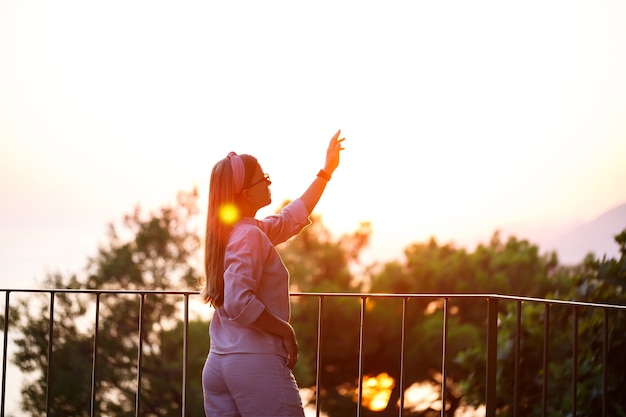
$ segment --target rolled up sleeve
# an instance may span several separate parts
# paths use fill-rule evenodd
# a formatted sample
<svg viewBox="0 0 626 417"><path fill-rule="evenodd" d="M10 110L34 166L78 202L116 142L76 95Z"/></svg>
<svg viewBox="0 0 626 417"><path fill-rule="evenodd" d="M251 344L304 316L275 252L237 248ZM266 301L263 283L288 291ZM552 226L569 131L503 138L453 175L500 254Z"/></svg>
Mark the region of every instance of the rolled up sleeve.
<svg viewBox="0 0 626 417"><path fill-rule="evenodd" d="M284 242L301 231L311 223L308 212L302 200L298 198L294 200L284 207L278 215L271 215L259 221L259 226L267 235L274 246Z"/></svg>
<svg viewBox="0 0 626 417"><path fill-rule="evenodd" d="M236 231L243 234L228 244L237 247L229 247L226 252L225 261L224 284L224 309L230 320L243 325L250 325L256 321L266 307L257 297L257 291L262 271L262 255L254 228L246 228Z"/></svg>
<svg viewBox="0 0 626 417"><path fill-rule="evenodd" d="M252 280L248 277L243 275L233 274L226 272L224 276L225 278L225 286L224 291L225 297L224 308L230 320L234 321L240 324L249 325L255 322L264 310L265 306L257 299L255 294L250 288L248 281Z"/></svg>

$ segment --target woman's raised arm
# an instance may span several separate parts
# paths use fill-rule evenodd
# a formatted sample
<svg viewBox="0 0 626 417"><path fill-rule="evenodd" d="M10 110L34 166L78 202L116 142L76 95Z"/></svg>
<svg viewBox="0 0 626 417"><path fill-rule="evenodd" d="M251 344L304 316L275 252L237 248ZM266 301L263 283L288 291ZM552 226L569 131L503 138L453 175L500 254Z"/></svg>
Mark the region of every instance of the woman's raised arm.
<svg viewBox="0 0 626 417"><path fill-rule="evenodd" d="M331 139L326 154L326 158L324 168L318 172L317 176L315 179L302 195L300 198L303 202L309 213L311 213L319 201L324 191L327 184L335 170L338 166L340 161L340 151L344 149L341 143L346 139L344 138L338 139L341 132L339 129Z"/></svg>

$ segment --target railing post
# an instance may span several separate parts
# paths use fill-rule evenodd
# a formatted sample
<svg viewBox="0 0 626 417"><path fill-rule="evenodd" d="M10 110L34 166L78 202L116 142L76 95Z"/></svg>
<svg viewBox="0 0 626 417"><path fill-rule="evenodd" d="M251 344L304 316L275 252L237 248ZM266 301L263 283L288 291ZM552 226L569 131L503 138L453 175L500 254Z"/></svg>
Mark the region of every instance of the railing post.
<svg viewBox="0 0 626 417"><path fill-rule="evenodd" d="M359 338L359 348L358 371L358 394L357 413L357 417L361 417L361 408L363 392L363 357L364 335L364 322L365 312L366 308L367 296L361 296L360 315Z"/></svg>
<svg viewBox="0 0 626 417"><path fill-rule="evenodd" d="M576 305L573 309L572 341L572 417L576 417L577 413L577 389L578 367L578 315L579 311Z"/></svg>
<svg viewBox="0 0 626 417"><path fill-rule="evenodd" d="M605 307L603 310L604 315L603 320L603 332L602 355L602 417L607 417L607 396L608 388L607 384L608 362L608 351L609 319L609 312Z"/></svg>
<svg viewBox="0 0 626 417"><path fill-rule="evenodd" d="M50 414L50 407L52 398L51 394L52 378L52 356L53 348L54 312L54 308L55 292L51 290L50 294L49 321L49 327L48 344L47 359L46 390L46 415L49 416Z"/></svg>
<svg viewBox="0 0 626 417"><path fill-rule="evenodd" d="M138 333L139 339L138 343L137 372L137 386L136 397L135 416L138 417L140 416L141 383L141 373L143 353L143 315L145 295L144 293L141 293L139 310L138 325Z"/></svg>
<svg viewBox="0 0 626 417"><path fill-rule="evenodd" d="M496 409L496 381L497 359L497 332L498 310L498 300L494 298L488 298L488 318L487 341L486 375L486 394L485 399L486 413L486 417L495 417Z"/></svg>
<svg viewBox="0 0 626 417"><path fill-rule="evenodd" d="M443 320L442 343L442 360L441 365L442 383L441 394L442 398L441 413L441 417L444 417L446 412L446 380L447 376L446 371L446 352L447 348L448 326L448 302L449 300L446 296L443 300Z"/></svg>
<svg viewBox="0 0 626 417"><path fill-rule="evenodd" d="M10 292L7 289L5 299L4 332L3 348L2 385L1 404L0 415L3 417L5 414L6 386L7 357L8 339L9 317L9 306Z"/></svg>
<svg viewBox="0 0 626 417"><path fill-rule="evenodd" d="M184 294L184 323L183 346L183 359L182 382L182 395L181 416L184 417L187 415L187 378L188 356L189 323L189 294Z"/></svg>
<svg viewBox="0 0 626 417"><path fill-rule="evenodd" d="M91 394L90 415L91 417L95 416L96 403L97 381L97 361L99 329L99 319L100 297L100 293L96 293L95 320L94 329L93 352L92 367L91 390Z"/></svg>
<svg viewBox="0 0 626 417"><path fill-rule="evenodd" d="M518 300L516 304L516 330L515 334L514 367L514 384L513 391L514 389L513 404L513 417L517 417L518 413L518 407L519 399L518 401L519 391L519 379L520 363L521 359L520 357L521 337L522 333L521 326L521 318L522 302Z"/></svg>
<svg viewBox="0 0 626 417"><path fill-rule="evenodd" d="M407 303L408 299L406 297L402 299L402 317L401 340L401 350L400 365L399 388L400 393L399 410L399 417L402 417L403 413L405 399L404 386L404 374L406 341L406 321Z"/></svg>
<svg viewBox="0 0 626 417"><path fill-rule="evenodd" d="M322 334L323 306L324 297L319 295L318 300L318 312L317 335L316 358L316 382L315 389L316 413L316 417L319 417L321 412L320 390L321 376L321 358L322 350L321 352Z"/></svg>
<svg viewBox="0 0 626 417"><path fill-rule="evenodd" d="M544 317L544 329L543 352L543 361L542 365L543 371L542 396L542 417L547 417L547 408L548 386L548 360L549 352L550 310L550 304L546 302L545 306Z"/></svg>

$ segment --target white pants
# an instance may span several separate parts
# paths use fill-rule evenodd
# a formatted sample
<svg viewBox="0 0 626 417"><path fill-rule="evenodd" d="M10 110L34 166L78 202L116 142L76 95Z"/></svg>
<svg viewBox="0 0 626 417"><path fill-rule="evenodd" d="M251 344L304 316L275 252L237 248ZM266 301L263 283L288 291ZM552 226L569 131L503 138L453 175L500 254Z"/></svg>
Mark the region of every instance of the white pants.
<svg viewBox="0 0 626 417"><path fill-rule="evenodd" d="M203 368L202 379L205 416L210 417L305 417L297 384L291 370L287 367L285 358L275 354L233 354L221 355L210 353Z"/></svg>

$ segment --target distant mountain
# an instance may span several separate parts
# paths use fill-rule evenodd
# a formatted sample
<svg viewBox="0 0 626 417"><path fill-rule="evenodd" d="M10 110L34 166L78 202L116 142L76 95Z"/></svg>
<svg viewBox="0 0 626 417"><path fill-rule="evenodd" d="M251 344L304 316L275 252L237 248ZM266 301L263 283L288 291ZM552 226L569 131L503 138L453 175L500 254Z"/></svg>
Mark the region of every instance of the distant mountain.
<svg viewBox="0 0 626 417"><path fill-rule="evenodd" d="M619 254L619 248L613 237L626 228L626 202L610 210L590 221L569 226L568 228L552 237L546 236L537 242L542 250L555 250L558 254L560 262L564 264L575 264L581 262L589 252L600 258L604 255L616 258Z"/></svg>

